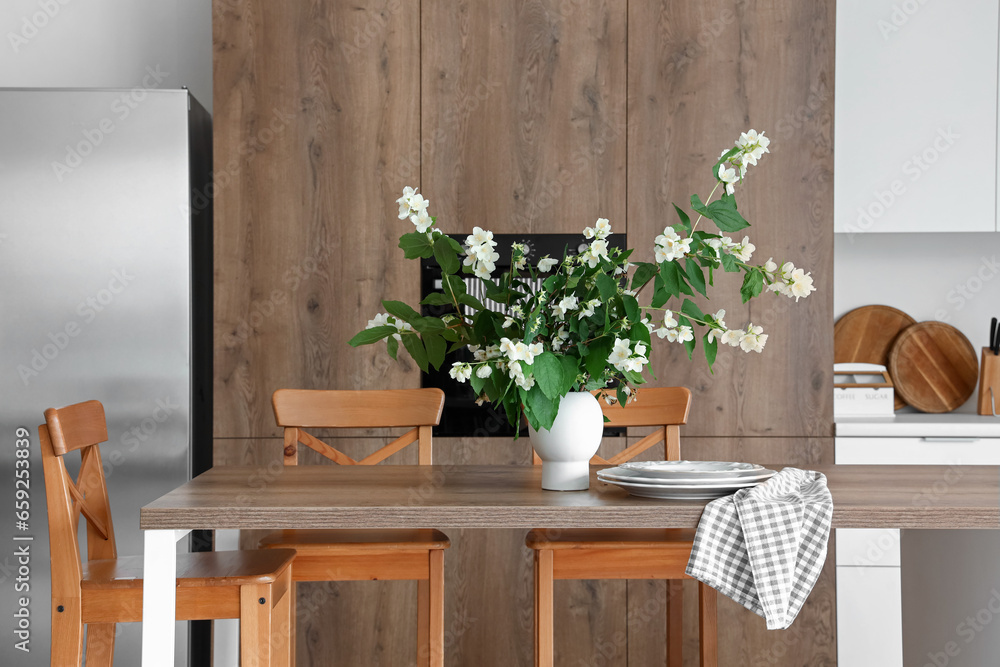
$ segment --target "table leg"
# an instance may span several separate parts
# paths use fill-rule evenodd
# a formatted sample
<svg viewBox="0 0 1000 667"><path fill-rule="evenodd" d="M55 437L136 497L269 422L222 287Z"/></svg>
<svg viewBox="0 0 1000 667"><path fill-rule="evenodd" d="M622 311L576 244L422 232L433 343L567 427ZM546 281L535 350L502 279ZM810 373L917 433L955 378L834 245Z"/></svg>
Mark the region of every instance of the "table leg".
<svg viewBox="0 0 1000 667"><path fill-rule="evenodd" d="M176 600L176 543L190 532L186 530L145 530L144 535L144 556L142 645L141 660L142 667L174 667Z"/></svg>

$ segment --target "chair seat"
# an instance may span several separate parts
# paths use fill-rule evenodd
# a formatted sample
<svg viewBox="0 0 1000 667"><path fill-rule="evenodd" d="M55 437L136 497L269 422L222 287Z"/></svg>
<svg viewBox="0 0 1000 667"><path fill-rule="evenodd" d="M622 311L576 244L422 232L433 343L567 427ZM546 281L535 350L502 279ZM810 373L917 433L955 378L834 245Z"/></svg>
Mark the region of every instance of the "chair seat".
<svg viewBox="0 0 1000 667"><path fill-rule="evenodd" d="M288 549L269 549L208 552L181 554L177 555L177 587L182 588L197 588L211 586L236 586L273 583L295 558L295 551ZM81 589L86 590L141 589L143 584L143 558L139 556L129 556L111 560L101 560L85 561L82 565L82 576Z"/></svg>
<svg viewBox="0 0 1000 667"><path fill-rule="evenodd" d="M260 548L270 549L279 547L293 549L301 555L320 552L379 550L377 551L421 551L446 549L450 547L450 539L445 534L437 530L424 529L362 530L340 529L336 530L284 530L270 533L259 541Z"/></svg>
<svg viewBox="0 0 1000 667"><path fill-rule="evenodd" d="M533 529L527 535L526 544L529 548L537 550L544 549L558 550L573 549L630 549L653 548L670 545L674 546L693 543L695 533L694 529Z"/></svg>

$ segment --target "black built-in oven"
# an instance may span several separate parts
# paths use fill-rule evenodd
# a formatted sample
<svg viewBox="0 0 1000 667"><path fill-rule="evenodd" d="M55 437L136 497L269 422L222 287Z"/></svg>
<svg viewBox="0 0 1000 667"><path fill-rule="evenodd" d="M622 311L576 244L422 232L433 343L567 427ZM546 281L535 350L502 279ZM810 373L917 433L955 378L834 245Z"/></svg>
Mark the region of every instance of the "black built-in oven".
<svg viewBox="0 0 1000 667"><path fill-rule="evenodd" d="M449 371L455 361L472 361L472 355L468 350L462 349L449 354L439 370L421 374L421 386L441 388L447 396L440 424L434 430L434 435L441 437L512 437L514 432L502 410L488 403L481 406L475 405L476 397L469 383L460 383L449 376ZM525 256L529 264L537 265L538 260L547 255L560 260L566 252L573 256L586 250L590 241L581 235L569 234L540 234L520 235L494 234L493 240L497 242L495 250L500 256L494 274L497 278L511 267L511 243L522 243L525 248ZM432 293L442 291L441 272L432 257L421 260L421 299ZM505 306L485 299L482 281L465 273L464 278L468 292L492 309L503 312ZM452 306L424 306L422 310L423 315L441 316L454 311ZM625 234L611 234L607 239L609 247L625 248ZM605 429L605 436L622 435L623 429ZM464 245L466 235L451 235ZM520 434L527 435L526 426Z"/></svg>

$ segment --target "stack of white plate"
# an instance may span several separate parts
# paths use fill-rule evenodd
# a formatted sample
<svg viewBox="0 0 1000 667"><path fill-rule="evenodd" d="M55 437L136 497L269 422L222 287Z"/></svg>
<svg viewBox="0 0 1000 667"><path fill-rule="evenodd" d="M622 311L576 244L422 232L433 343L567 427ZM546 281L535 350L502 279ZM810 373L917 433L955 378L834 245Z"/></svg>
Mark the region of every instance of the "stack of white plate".
<svg viewBox="0 0 1000 667"><path fill-rule="evenodd" d="M777 472L756 464L732 462L696 461L645 461L624 463L619 466L598 471L597 476L602 481L622 487L632 495L655 498L695 500L711 499L731 494L740 489L754 486L767 480Z"/></svg>

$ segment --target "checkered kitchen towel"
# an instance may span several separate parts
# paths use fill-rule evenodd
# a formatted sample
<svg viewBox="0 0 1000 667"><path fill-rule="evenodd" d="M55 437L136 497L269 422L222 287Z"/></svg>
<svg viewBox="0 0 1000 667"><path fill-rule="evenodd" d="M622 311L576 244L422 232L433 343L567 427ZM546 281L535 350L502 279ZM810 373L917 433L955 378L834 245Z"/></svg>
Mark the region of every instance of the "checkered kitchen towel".
<svg viewBox="0 0 1000 667"><path fill-rule="evenodd" d="M824 565L833 509L832 497L823 474L794 468L785 468L764 483L708 503L700 520L686 572L690 576L709 585L766 619L768 629L785 629L791 625L813 587Z"/></svg>

